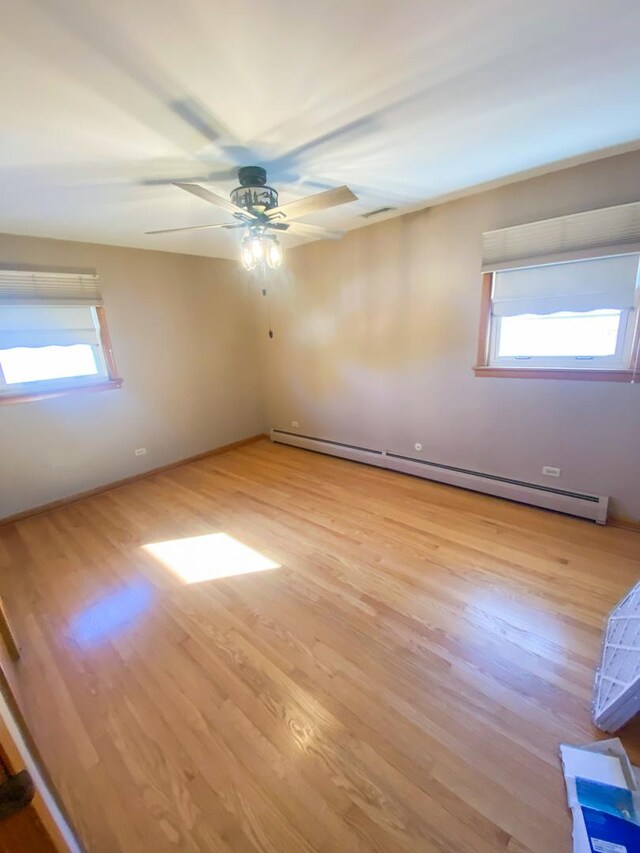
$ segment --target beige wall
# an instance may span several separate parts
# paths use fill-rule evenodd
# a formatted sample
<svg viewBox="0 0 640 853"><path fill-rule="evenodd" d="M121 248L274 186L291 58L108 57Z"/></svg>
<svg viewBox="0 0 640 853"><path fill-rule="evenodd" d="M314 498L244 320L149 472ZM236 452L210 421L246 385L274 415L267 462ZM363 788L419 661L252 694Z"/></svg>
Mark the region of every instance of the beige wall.
<svg viewBox="0 0 640 853"><path fill-rule="evenodd" d="M640 153L633 153L536 178L351 232L339 242L315 242L287 254L287 270L270 289L275 338L268 346L268 425L291 430L291 420L299 420L302 433L416 456L414 442L423 443L421 458L540 483L612 496L612 511L640 520L640 385L593 382L475 378L471 370L475 360L479 317L481 234L485 230L639 199L640 195ZM543 464L562 467L562 479L549 481L540 474Z"/></svg>
<svg viewBox="0 0 640 853"><path fill-rule="evenodd" d="M0 263L98 269L116 361L124 383L121 390L65 397L0 407L0 517L86 490L261 432L265 428L257 363L255 313L257 299L233 262L189 256L2 234L0 238ZM147 447L146 456L134 457L134 448Z"/></svg>

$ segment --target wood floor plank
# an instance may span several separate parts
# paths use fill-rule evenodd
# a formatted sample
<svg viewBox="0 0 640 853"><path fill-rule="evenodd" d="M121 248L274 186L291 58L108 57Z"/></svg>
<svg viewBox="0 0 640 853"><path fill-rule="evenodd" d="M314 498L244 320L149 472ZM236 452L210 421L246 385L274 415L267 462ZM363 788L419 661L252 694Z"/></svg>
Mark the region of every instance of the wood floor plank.
<svg viewBox="0 0 640 853"><path fill-rule="evenodd" d="M55 783L88 853L162 853L167 850L242 853L559 853L570 850L570 832L557 745L602 737L590 724L590 695L605 614L640 576L640 535L271 443L264 441L190 463L0 529L0 589L23 651L15 677L27 719ZM195 539L184 559L190 568L203 539L228 536L279 566L268 569L225 576L190 584L145 548L149 544ZM640 761L640 723L621 733L633 760Z"/></svg>

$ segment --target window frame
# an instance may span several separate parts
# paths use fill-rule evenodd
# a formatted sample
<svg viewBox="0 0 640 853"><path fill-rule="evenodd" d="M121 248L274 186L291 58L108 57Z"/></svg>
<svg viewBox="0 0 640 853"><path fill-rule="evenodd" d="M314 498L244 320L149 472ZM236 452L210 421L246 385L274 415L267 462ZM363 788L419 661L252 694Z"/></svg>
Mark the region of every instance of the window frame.
<svg viewBox="0 0 640 853"><path fill-rule="evenodd" d="M620 334L624 334L625 345L624 350L628 366L590 366L591 359L575 358L576 366L544 366L541 357L535 359L535 364L529 366L501 363L493 363L491 358L496 336L494 328L492 312L492 293L494 276L494 272L484 272L482 276L482 282L480 312L480 323L476 364L473 369L476 377L503 378L560 379L631 382L638 372L638 363L640 359L640 312L637 308L626 310L626 321L622 316ZM517 359L509 359L512 363Z"/></svg>
<svg viewBox="0 0 640 853"><path fill-rule="evenodd" d="M0 405L20 403L81 393L110 390L121 388L123 380L118 375L105 313L104 306L91 306L100 342L96 361L99 370L98 374L88 376L68 377L8 385L5 380L0 363L0 388L9 390L0 392ZM105 370L100 370L103 363Z"/></svg>

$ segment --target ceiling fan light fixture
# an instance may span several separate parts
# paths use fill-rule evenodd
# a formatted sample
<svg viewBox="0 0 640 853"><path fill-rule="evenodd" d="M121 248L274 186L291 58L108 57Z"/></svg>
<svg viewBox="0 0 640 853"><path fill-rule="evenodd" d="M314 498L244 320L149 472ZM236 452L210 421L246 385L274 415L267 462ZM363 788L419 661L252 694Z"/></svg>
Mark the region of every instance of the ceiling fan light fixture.
<svg viewBox="0 0 640 853"><path fill-rule="evenodd" d="M241 261L244 268L249 271L261 264L265 264L272 269L276 269L281 266L283 258L283 250L276 236L257 232L250 232L243 238L241 246Z"/></svg>

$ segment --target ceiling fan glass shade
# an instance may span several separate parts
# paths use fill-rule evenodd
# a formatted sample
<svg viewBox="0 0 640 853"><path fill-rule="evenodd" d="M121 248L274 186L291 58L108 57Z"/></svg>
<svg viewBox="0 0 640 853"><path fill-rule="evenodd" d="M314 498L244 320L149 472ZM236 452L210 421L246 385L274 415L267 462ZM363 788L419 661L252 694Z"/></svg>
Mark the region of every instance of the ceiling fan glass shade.
<svg viewBox="0 0 640 853"><path fill-rule="evenodd" d="M282 248L276 237L272 237L267 248L266 257L267 263L270 268L275 269L279 268L282 264L283 256Z"/></svg>
<svg viewBox="0 0 640 853"><path fill-rule="evenodd" d="M244 242L241 249L241 259L243 267L248 271L253 270L255 263L251 249L248 243Z"/></svg>
<svg viewBox="0 0 640 853"><path fill-rule="evenodd" d="M258 263L264 259L265 252L262 238L256 235L250 238L248 245L255 263Z"/></svg>

